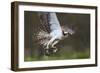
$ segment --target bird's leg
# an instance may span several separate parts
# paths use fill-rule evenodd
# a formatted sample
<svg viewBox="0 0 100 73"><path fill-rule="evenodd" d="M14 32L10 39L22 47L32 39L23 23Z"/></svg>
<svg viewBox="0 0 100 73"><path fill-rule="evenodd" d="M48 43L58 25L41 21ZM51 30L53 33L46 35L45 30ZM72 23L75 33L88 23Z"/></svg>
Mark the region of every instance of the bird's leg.
<svg viewBox="0 0 100 73"><path fill-rule="evenodd" d="M53 42L51 46L51 47L55 48L55 45L60 41L58 40L57 40Z"/></svg>
<svg viewBox="0 0 100 73"><path fill-rule="evenodd" d="M47 43L46 48L49 49L49 47L53 42L56 38L57 37L52 37L54 38L50 38L52 39Z"/></svg>
<svg viewBox="0 0 100 73"><path fill-rule="evenodd" d="M43 45L46 47L44 47L45 53L46 55L50 55L50 47L52 43L55 39L56 38L51 38L50 41L49 41Z"/></svg>
<svg viewBox="0 0 100 73"><path fill-rule="evenodd" d="M52 46L53 49L54 47L54 51L52 52L57 52L58 49L54 46L60 41L58 40L57 40L53 42L51 46Z"/></svg>

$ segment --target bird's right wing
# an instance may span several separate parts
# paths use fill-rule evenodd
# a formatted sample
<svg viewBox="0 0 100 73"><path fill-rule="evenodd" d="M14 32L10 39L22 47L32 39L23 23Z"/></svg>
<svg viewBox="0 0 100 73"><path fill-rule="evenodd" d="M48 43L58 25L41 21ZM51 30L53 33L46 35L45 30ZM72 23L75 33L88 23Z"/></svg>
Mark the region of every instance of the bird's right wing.
<svg viewBox="0 0 100 73"><path fill-rule="evenodd" d="M61 28L60 22L59 21L55 12L51 12L48 14L48 18L50 29L51 31L56 30L62 31Z"/></svg>
<svg viewBox="0 0 100 73"><path fill-rule="evenodd" d="M40 22L44 30L45 31L50 33L51 31L56 30L60 30L61 32L61 26L59 21L55 12L39 12L39 14Z"/></svg>
<svg viewBox="0 0 100 73"><path fill-rule="evenodd" d="M61 27L55 12L39 12L39 17L41 25L43 28L39 33L38 32L37 39L39 39L41 41L42 39L42 42L48 41L47 40L49 41L50 40L50 33L52 33L57 34L58 33L58 34L61 33L62 29L61 31ZM60 32L55 32L54 30L56 30ZM54 36L56 36L55 34ZM48 40L48 39L49 39L49 40Z"/></svg>

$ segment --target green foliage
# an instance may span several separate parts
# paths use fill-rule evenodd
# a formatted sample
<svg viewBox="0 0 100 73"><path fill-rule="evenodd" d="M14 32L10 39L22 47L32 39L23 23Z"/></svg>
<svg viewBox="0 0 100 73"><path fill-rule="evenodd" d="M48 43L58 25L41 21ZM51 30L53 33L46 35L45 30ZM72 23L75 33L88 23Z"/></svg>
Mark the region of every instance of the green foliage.
<svg viewBox="0 0 100 73"><path fill-rule="evenodd" d="M38 59L38 58L33 56L31 57L25 57L25 61L38 61L51 60L62 60L66 59L64 60L71 59L85 59L90 57L90 53L89 50L86 50L84 51L77 52L77 51L70 52L72 51L68 51L64 53L59 54L59 53L51 55L52 56L45 56L45 55L40 58L42 59Z"/></svg>

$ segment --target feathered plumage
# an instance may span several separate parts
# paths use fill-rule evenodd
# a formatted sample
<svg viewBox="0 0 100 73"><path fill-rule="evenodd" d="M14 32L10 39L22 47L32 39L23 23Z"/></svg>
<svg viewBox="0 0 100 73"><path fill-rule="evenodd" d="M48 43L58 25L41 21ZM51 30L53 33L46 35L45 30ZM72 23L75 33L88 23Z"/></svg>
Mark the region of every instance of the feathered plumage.
<svg viewBox="0 0 100 73"><path fill-rule="evenodd" d="M38 42L44 46L46 46L45 49L50 49L50 47L54 48L57 43L61 40L68 37L68 34L72 34L71 35L75 32L74 31L66 26L65 28L65 26L61 26L56 14L57 13L51 12L43 12L39 13L39 15L41 26L43 26L43 30L41 30L37 35L37 39L40 41Z"/></svg>

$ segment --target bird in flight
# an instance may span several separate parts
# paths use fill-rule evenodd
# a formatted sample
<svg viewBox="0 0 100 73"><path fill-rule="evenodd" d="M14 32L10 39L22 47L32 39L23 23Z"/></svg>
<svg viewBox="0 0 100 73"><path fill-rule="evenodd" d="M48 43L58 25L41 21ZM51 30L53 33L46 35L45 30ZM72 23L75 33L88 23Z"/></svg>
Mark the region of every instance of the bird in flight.
<svg viewBox="0 0 100 73"><path fill-rule="evenodd" d="M65 26L61 26L60 22L59 21L55 12L41 12L40 11L39 16L40 22L42 27L43 25L43 30L40 31L37 36L37 39L41 41L39 41L40 43L41 44L45 47L43 48L47 51L45 51L48 56L50 54L49 50L52 49L54 53L56 53L58 49L57 50L56 44L58 43L63 39L68 37L68 36L73 34L74 32L74 31L66 26L65 28Z"/></svg>

